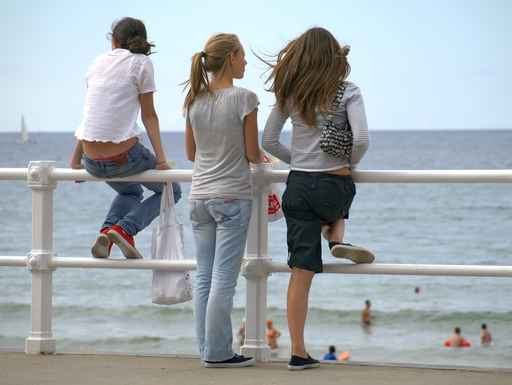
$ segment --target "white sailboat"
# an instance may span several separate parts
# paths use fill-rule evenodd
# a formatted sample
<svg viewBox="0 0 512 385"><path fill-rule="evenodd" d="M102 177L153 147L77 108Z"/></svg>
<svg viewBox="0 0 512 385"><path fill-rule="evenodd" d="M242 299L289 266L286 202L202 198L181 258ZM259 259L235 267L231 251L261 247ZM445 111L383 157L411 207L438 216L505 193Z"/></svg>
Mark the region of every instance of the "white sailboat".
<svg viewBox="0 0 512 385"><path fill-rule="evenodd" d="M27 143L29 140L29 134L26 125L24 116L22 114L21 119L21 125L20 134L21 138L20 139L21 143Z"/></svg>

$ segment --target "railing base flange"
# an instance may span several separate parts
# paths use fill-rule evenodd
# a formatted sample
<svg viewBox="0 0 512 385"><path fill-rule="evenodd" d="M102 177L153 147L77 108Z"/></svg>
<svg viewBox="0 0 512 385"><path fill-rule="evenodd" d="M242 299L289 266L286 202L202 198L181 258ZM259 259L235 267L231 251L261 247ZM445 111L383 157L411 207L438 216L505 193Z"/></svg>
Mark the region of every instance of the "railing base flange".
<svg viewBox="0 0 512 385"><path fill-rule="evenodd" d="M25 354L56 354L56 339L51 337L28 337L25 341Z"/></svg>

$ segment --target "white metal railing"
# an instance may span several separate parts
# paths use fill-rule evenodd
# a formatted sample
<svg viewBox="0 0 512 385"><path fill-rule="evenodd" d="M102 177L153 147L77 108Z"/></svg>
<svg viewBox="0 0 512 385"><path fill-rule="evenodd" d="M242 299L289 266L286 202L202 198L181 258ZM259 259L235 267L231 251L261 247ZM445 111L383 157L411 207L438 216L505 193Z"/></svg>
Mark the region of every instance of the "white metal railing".
<svg viewBox="0 0 512 385"><path fill-rule="evenodd" d="M32 161L27 168L0 168L0 181L26 180L32 191L32 246L28 256L0 256L0 267L28 267L32 278L31 333L26 340L25 349L26 354L55 353L55 341L52 332L52 273L57 268L153 269L176 271L194 270L196 266L195 260L177 261L125 260L55 257L53 247L53 191L59 181L89 180L102 181L83 170L56 168L54 161ZM268 253L267 195L270 183L285 182L288 171L274 170L268 165L260 165L253 172L254 198L242 274L247 279L246 302L246 339L241 351L263 361L270 359L265 337L265 327L267 303L267 280L270 273L290 272L286 263L273 262ZM353 176L357 183L512 183L512 170L402 170L396 171L380 170L376 171L354 171ZM351 265L341 263L326 263L324 267L324 273L347 274L426 275L441 276L481 276L512 277L512 266L444 265L387 264ZM159 171L151 170L132 177L112 180L155 182L169 180L191 182L192 170L181 170Z"/></svg>

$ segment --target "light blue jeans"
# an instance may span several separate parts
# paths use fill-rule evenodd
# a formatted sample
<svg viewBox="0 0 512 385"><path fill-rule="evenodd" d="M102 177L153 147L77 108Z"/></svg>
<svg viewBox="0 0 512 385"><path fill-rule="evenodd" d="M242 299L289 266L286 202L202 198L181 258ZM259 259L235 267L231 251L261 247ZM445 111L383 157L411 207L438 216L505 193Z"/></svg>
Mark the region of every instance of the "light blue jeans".
<svg viewBox="0 0 512 385"><path fill-rule="evenodd" d="M245 246L251 211L252 201L248 199L205 199L205 200L190 200L190 216L196 245L197 263L195 295L195 320L200 356L203 361L223 361L233 357L231 312L233 307L233 299Z"/></svg>
<svg viewBox="0 0 512 385"><path fill-rule="evenodd" d="M141 183L137 182L107 182L108 185L118 193L111 205L105 220L100 228L109 227L115 224L120 225L129 235L135 235L149 225L153 219L159 215L160 211L161 195L164 184L160 182ZM86 170L94 176L101 178L126 177L138 174L144 171L155 168L156 164L155 156L138 141L128 152L127 162L121 165L111 161L94 160L84 156L84 165ZM175 202L179 200L181 196L180 184L172 183ZM154 192L152 196L143 201L143 186Z"/></svg>

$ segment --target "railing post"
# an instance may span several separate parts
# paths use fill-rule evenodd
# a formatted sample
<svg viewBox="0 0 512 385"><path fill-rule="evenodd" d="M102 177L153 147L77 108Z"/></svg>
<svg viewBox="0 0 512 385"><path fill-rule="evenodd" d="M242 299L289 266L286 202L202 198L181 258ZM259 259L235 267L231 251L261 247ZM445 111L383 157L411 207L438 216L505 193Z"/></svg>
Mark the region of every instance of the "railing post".
<svg viewBox="0 0 512 385"><path fill-rule="evenodd" d="M265 175L271 169L271 165L262 164L255 167L253 174L253 203L245 256L242 271L247 283L246 292L246 310L245 339L244 344L241 348L241 354L254 357L259 361L268 361L270 357L270 350L267 344L265 330L267 303L267 295L268 263L270 259L268 255L268 216L267 218L269 185Z"/></svg>
<svg viewBox="0 0 512 385"><path fill-rule="evenodd" d="M52 334L52 270L49 265L53 255L53 191L56 185L50 176L56 162L50 161L33 161L29 163L27 179L29 186L32 190L32 248L27 261L28 267L31 271L32 281L31 332L25 343L25 353L30 354L48 354L55 353L55 340Z"/></svg>

